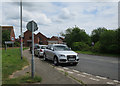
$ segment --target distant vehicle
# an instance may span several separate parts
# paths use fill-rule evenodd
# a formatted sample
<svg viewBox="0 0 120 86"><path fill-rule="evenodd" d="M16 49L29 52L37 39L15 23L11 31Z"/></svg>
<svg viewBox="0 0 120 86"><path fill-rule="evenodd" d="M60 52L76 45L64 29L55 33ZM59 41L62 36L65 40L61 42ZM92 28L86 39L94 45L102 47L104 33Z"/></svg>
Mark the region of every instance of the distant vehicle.
<svg viewBox="0 0 120 86"><path fill-rule="evenodd" d="M34 51L34 54L39 57L43 56L44 50L45 48L46 50L47 45L36 45L36 47Z"/></svg>
<svg viewBox="0 0 120 86"><path fill-rule="evenodd" d="M54 65L59 65L61 63L72 63L73 65L77 65L79 61L79 59L78 54L73 51L69 48L68 49L67 45L59 44L51 44L53 45L48 45L47 49L45 49L44 54L43 58L44 56L44 60L48 60L46 59L51 60L54 62Z"/></svg>
<svg viewBox="0 0 120 86"><path fill-rule="evenodd" d="M34 47L35 50L39 44L35 44ZM30 47L30 51L32 54L32 44Z"/></svg>

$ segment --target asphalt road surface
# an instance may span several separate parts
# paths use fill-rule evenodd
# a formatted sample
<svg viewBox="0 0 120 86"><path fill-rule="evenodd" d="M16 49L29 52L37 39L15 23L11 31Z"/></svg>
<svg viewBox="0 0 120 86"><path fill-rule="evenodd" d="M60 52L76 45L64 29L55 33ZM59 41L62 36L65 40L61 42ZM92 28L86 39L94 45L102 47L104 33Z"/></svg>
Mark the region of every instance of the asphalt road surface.
<svg viewBox="0 0 120 86"><path fill-rule="evenodd" d="M104 77L106 77L110 79L120 80L120 75L119 75L119 79L118 77L118 71L119 71L119 73L120 73L120 67L119 66L119 70L118 69L118 62L119 62L117 57L112 57L102 56L88 55L83 54L79 54L80 60L78 65L76 66L66 66L66 67L77 70L81 72L84 72L98 76L97 75Z"/></svg>

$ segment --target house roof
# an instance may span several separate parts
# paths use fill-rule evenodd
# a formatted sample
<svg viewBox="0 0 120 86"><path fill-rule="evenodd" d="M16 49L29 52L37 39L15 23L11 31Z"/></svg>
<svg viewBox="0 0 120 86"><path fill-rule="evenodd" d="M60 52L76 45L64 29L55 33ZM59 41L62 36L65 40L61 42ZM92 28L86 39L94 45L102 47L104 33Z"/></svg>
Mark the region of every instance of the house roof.
<svg viewBox="0 0 120 86"><path fill-rule="evenodd" d="M60 38L56 36L52 36L49 40L50 41L55 41L58 40L56 41L61 40Z"/></svg>
<svg viewBox="0 0 120 86"><path fill-rule="evenodd" d="M40 34L41 35L47 39L47 37L41 33L40 32L36 34L36 36Z"/></svg>
<svg viewBox="0 0 120 86"><path fill-rule="evenodd" d="M11 31L13 28L13 26L1 26L2 28L2 30L9 30L11 33Z"/></svg>

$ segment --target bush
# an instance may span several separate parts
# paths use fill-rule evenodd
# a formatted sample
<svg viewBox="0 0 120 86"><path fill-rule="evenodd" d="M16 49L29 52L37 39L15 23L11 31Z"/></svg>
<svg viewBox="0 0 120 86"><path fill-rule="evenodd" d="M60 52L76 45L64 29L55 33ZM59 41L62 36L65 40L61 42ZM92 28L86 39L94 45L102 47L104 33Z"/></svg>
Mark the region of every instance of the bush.
<svg viewBox="0 0 120 86"><path fill-rule="evenodd" d="M83 42L74 42L72 45L72 49L75 50L76 50L79 51L77 50L84 51L88 51L90 48L88 45Z"/></svg>
<svg viewBox="0 0 120 86"><path fill-rule="evenodd" d="M15 47L19 47L20 46L20 42L15 41L14 45Z"/></svg>
<svg viewBox="0 0 120 86"><path fill-rule="evenodd" d="M100 41L96 42L92 49L93 52L100 52L100 42L98 42Z"/></svg>
<svg viewBox="0 0 120 86"><path fill-rule="evenodd" d="M118 45L114 44L112 45L110 45L107 49L109 53L118 53Z"/></svg>

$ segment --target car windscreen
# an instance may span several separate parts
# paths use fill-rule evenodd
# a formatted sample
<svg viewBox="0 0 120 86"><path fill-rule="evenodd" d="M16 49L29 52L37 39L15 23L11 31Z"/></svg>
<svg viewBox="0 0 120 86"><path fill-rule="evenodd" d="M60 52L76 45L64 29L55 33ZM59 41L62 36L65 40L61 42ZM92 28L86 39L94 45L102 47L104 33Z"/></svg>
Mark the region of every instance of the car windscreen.
<svg viewBox="0 0 120 86"><path fill-rule="evenodd" d="M71 49L66 46L54 46L54 50L57 51L71 51L69 50Z"/></svg>
<svg viewBox="0 0 120 86"><path fill-rule="evenodd" d="M41 46L41 49L46 49L46 46Z"/></svg>

